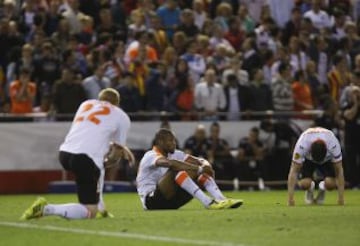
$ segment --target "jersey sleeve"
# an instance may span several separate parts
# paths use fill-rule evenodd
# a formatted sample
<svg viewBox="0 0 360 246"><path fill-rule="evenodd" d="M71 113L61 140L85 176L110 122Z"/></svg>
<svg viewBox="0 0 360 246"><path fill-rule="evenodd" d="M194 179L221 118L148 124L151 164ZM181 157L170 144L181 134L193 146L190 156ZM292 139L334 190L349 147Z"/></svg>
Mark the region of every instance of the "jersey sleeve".
<svg viewBox="0 0 360 246"><path fill-rule="evenodd" d="M115 137L115 141L121 145L125 145L126 143L127 135L130 128L130 120L127 115L119 115L119 120L118 127L116 131Z"/></svg>
<svg viewBox="0 0 360 246"><path fill-rule="evenodd" d="M296 163L301 164L305 161L305 156L306 152L304 144L304 139L303 134L297 141L295 146L294 149L292 157L292 161Z"/></svg>
<svg viewBox="0 0 360 246"><path fill-rule="evenodd" d="M330 138L329 141L329 151L332 157L331 161L335 163L336 162L338 162L342 160L342 156L341 147L339 142L335 135L331 132Z"/></svg>

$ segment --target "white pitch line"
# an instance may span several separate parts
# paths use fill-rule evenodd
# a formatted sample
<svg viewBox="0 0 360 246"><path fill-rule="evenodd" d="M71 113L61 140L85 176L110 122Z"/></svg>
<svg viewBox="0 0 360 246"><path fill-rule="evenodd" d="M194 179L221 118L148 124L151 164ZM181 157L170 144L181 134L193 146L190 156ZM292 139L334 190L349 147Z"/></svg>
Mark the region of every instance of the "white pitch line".
<svg viewBox="0 0 360 246"><path fill-rule="evenodd" d="M174 243L183 244L201 245L214 246L246 246L242 244L237 244L229 242L221 242L201 240L184 239L182 238L158 236L134 233L120 232L103 231L91 230L72 228L68 228L60 227L49 225L39 225L27 223L7 222L0 222L0 226L5 226L9 227L22 228L35 229L51 231L64 232L76 234L82 234L102 236L108 237L127 238L142 240L145 240Z"/></svg>

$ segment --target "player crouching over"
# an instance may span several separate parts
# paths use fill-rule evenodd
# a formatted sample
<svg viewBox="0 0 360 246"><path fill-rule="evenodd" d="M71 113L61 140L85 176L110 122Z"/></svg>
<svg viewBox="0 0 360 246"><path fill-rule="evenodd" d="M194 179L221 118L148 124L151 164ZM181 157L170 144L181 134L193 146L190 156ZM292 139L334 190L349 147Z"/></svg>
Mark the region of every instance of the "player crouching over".
<svg viewBox="0 0 360 246"><path fill-rule="evenodd" d="M305 204L323 204L325 197L325 190L332 190L336 188L338 189L338 205L344 205L344 178L342 162L342 156L340 144L332 131L319 127L314 128L310 128L303 132L299 138L295 146L291 166L288 177L288 205L292 206L295 205L294 194L294 190L298 174L301 172L301 178L298 182L299 187L305 190ZM324 180L319 183L319 190L316 198L314 198L314 193L315 183L312 178L315 170L317 170L324 176Z"/></svg>
<svg viewBox="0 0 360 246"><path fill-rule="evenodd" d="M64 143L60 146L59 157L60 162L64 169L73 173L75 178L79 203L55 204L48 204L44 198L37 199L23 214L20 219L27 220L44 216L54 215L69 219L82 219L93 218L100 212L99 217L110 217L108 212L106 212L102 196L105 168L114 164L121 158L129 159L129 163L134 163L134 157L130 150L126 147L126 139L130 126L130 120L126 113L119 108L120 96L116 90L108 88L101 91L97 100L87 100L81 104L75 116L70 130L65 139Z"/></svg>
<svg viewBox="0 0 360 246"><path fill-rule="evenodd" d="M176 149L176 141L175 137L171 131L167 129L161 129L156 133L155 140L155 144L152 149L146 152L140 162L137 177L137 190L144 209L150 210L165 209L177 209L189 202L194 197L198 199L207 209L218 209L237 208L243 204L242 200L226 198L219 189L213 177L214 172L210 164L205 160L186 154L182 151ZM199 186L203 187L212 197L205 194Z"/></svg>

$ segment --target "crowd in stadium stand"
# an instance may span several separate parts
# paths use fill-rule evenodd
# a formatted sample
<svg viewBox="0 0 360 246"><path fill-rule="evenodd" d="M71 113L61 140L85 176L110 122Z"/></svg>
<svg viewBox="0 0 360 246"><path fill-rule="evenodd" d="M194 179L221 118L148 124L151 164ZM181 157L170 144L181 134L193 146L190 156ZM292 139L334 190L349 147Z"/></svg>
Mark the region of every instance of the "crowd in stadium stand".
<svg viewBox="0 0 360 246"><path fill-rule="evenodd" d="M181 112L181 119L191 119L194 111L202 111L204 119L219 119L215 112L226 112L224 117L231 120L239 119L239 112L263 111L272 109L278 111L299 111L311 109L322 109L329 100L339 103L342 90L354 80L354 71L360 67L360 41L357 19L360 9L359 1L339 0L286 1L276 0L230 0L226 1L186 0L40 0L4 0L1 5L0 42L1 84L0 111L15 113L43 112L74 113L80 103L87 98L95 98L101 88L112 87L119 89L122 96L122 107L128 112L157 111Z"/></svg>
<svg viewBox="0 0 360 246"><path fill-rule="evenodd" d="M2 0L0 9L0 112L9 113L54 112L58 114L73 114L81 102L90 98L96 98L99 91L107 87L117 88L121 95L121 106L127 112L174 112L177 120L234 120L251 118L251 112L272 110L282 112L319 109L325 112L317 121L331 129L343 124L345 132L345 145L350 148L353 161L359 155L355 135L360 139L360 125L358 106L360 75L360 1L346 0L145 0ZM344 121L340 122L340 109L344 109ZM309 118L300 113L296 118ZM202 112L200 119L194 112ZM350 141L350 132L355 132Z"/></svg>

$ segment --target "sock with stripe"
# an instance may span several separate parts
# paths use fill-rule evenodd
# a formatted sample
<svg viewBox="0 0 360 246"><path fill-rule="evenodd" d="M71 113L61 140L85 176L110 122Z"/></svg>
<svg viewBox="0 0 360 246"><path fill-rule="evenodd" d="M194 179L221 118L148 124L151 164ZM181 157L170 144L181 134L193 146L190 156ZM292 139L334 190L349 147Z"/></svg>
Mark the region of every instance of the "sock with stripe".
<svg viewBox="0 0 360 246"><path fill-rule="evenodd" d="M206 189L211 195L213 197L217 200L225 200L226 198L222 193L215 181L212 177L206 174L201 174L198 178L198 183Z"/></svg>
<svg viewBox="0 0 360 246"><path fill-rule="evenodd" d="M209 206L212 202L212 199L204 193L194 181L188 176L187 172L183 171L179 171L175 178L175 182L182 188L190 194L201 202L205 207Z"/></svg>
<svg viewBox="0 0 360 246"><path fill-rule="evenodd" d="M46 216L51 215L55 215L60 216L67 219L85 219L90 217L90 214L88 210L84 205L80 204L72 203L68 203L70 204L58 204L60 205L49 204L44 207L44 210L43 215Z"/></svg>

